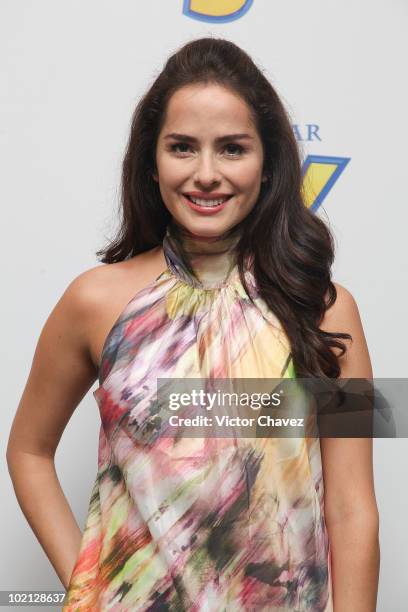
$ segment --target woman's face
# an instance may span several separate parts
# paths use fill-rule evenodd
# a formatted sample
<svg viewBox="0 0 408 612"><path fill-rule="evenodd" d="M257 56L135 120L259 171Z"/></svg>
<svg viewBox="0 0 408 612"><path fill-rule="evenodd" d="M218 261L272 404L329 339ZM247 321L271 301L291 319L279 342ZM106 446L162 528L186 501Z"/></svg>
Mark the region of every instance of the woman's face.
<svg viewBox="0 0 408 612"><path fill-rule="evenodd" d="M158 138L156 153L156 173L153 178L158 181L162 198L168 210L178 223L197 236L217 236L232 228L248 215L257 201L262 181L267 179L262 175L263 161L263 147L246 103L240 96L217 84L193 84L177 90L169 100L164 123Z"/></svg>

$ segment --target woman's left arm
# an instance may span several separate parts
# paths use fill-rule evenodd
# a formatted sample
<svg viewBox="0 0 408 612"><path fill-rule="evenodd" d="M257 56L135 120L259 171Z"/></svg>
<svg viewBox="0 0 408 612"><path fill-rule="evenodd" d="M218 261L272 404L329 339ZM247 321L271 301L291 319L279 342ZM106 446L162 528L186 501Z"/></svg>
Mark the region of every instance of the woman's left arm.
<svg viewBox="0 0 408 612"><path fill-rule="evenodd" d="M379 519L374 489L372 450L372 438L320 438L321 447L324 488L325 519L330 543L334 612L375 612L376 606L380 561L379 538ZM373 376L369 354L357 305L352 295L343 287L336 282L337 299L331 308L327 311L320 327L325 331L350 333L353 341L345 340L347 348L345 355L340 358L341 378L359 378L372 379Z"/></svg>

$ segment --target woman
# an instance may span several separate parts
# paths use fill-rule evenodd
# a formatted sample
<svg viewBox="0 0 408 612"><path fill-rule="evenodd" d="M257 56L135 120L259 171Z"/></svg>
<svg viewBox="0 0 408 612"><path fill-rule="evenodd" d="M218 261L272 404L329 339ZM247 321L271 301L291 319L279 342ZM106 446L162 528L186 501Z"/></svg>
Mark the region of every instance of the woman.
<svg viewBox="0 0 408 612"><path fill-rule="evenodd" d="M9 439L8 462L19 503L68 593L64 610L250 610L366 612L375 610L379 564L378 519L372 476L372 443L370 439L172 439L151 436L157 425L156 379L161 378L373 377L357 305L347 289L330 281L334 243L327 227L302 204L300 158L289 119L275 90L245 52L228 40L205 38L190 42L173 55L135 110L123 168L122 185L123 220L119 234L105 250L98 252L105 264L84 272L68 286L42 331ZM80 531L57 480L53 459L60 437L73 411L98 376L99 386L95 393L101 415L98 470L83 535Z"/></svg>

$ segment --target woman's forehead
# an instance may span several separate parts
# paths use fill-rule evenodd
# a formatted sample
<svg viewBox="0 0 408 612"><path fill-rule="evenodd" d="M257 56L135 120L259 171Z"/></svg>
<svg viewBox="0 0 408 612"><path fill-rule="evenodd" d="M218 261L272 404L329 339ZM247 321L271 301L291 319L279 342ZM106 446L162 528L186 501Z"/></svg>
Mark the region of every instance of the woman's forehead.
<svg viewBox="0 0 408 612"><path fill-rule="evenodd" d="M249 107L241 97L227 89L217 85L195 85L184 87L176 91L170 99L167 106L164 126L172 132L193 131L198 129L204 125L222 123L224 132L238 133L246 131L253 132L254 128Z"/></svg>

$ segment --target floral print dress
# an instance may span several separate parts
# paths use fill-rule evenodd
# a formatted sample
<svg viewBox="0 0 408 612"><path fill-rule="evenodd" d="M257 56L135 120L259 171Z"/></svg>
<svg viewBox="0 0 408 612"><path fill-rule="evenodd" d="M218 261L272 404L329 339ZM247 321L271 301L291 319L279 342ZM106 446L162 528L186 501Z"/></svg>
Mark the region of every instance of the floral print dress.
<svg viewBox="0 0 408 612"><path fill-rule="evenodd" d="M172 220L162 242L167 268L127 304L106 338L95 397L101 418L97 472L79 553L68 588L63 611L230 612L266 610L284 612L332 612L332 600L329 545L324 518L322 469L319 438L199 438L143 437L143 426L157 407L157 379L162 378L295 378L288 340L277 318L260 297L248 257L244 275L254 302L250 301L241 283L235 257L239 231L233 231L208 241L192 235Z"/></svg>

